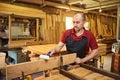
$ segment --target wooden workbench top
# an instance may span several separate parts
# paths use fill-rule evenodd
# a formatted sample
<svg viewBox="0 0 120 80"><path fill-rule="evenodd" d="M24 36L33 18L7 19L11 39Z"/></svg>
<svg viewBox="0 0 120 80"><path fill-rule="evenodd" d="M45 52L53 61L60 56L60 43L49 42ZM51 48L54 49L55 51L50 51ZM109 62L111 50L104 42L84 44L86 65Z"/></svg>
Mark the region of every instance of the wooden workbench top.
<svg viewBox="0 0 120 80"><path fill-rule="evenodd" d="M32 52L32 53L41 54L46 54L46 52L47 52L51 49L52 49L58 45L56 44L48 44L44 45L35 45L31 46L23 47L23 50L28 50ZM66 51L66 48L64 46L61 51Z"/></svg>

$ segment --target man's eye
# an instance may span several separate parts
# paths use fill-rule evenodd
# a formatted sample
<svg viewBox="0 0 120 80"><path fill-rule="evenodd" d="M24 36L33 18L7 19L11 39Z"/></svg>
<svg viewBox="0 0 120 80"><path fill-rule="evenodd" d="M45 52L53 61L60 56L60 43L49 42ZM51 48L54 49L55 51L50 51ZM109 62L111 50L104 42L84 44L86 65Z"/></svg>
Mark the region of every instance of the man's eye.
<svg viewBox="0 0 120 80"><path fill-rule="evenodd" d="M79 24L81 22L77 21L73 21L73 23Z"/></svg>
<svg viewBox="0 0 120 80"><path fill-rule="evenodd" d="M77 21L75 22L78 24L81 22Z"/></svg>

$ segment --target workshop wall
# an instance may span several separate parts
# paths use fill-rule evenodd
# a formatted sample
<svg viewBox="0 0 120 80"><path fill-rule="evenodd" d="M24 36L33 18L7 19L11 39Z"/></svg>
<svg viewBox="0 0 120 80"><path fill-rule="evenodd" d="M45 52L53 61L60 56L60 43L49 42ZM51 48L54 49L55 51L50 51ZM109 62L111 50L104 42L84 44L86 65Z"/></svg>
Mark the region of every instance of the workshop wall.
<svg viewBox="0 0 120 80"><path fill-rule="evenodd" d="M53 8L49 8L49 10L48 10L41 8L42 9L38 8L37 8L33 6L32 7L30 6L12 4L4 3L0 3L1 7L0 8L0 14L14 14L18 15L32 17L30 16L34 17L38 17L42 18L44 24L41 27L40 25L41 29L41 33L40 33L42 37L41 44L56 43L58 43L63 32L64 32L65 28L65 19L66 15L72 16L76 13L78 13L73 11L68 11L59 9ZM87 20L88 23L89 21L90 25L90 31L92 31L96 37L100 36L101 35L106 37L106 36L111 38L115 38L116 36L116 29L117 19L116 17L101 15L88 13L86 14Z"/></svg>

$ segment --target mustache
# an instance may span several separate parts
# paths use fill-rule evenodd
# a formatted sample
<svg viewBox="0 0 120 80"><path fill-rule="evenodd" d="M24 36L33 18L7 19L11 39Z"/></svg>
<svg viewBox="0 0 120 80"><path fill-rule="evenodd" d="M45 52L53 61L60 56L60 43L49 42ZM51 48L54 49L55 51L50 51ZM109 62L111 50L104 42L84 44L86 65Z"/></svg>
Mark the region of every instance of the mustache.
<svg viewBox="0 0 120 80"><path fill-rule="evenodd" d="M78 26L73 26L76 27Z"/></svg>

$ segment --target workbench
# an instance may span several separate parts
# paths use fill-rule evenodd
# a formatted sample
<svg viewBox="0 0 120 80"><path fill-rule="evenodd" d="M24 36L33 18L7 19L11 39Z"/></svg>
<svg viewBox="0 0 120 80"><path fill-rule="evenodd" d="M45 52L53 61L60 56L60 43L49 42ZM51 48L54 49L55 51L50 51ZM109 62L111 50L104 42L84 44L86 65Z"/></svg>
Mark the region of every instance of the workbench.
<svg viewBox="0 0 120 80"><path fill-rule="evenodd" d="M39 55L43 54L47 54L48 51L56 47L58 45L56 44L46 44L44 45L35 45L23 47L23 51L29 51L30 52L29 56L31 61L34 61L39 59ZM67 52L66 51L66 47L64 46L60 52L57 53L59 54L53 54L56 56L62 54L66 54Z"/></svg>
<svg viewBox="0 0 120 80"><path fill-rule="evenodd" d="M39 59L36 57L36 54L40 55L41 54L47 54L47 52L51 49L55 48L57 45L58 44L47 44L45 45L35 45L23 47L23 50L26 51L30 51L31 53L29 56L31 61ZM109 52L106 50L110 48L110 45L108 48L107 44L104 44L98 43L98 56L104 55ZM65 54L66 52L66 47L65 45L59 53Z"/></svg>
<svg viewBox="0 0 120 80"><path fill-rule="evenodd" d="M68 70L64 70L64 68L60 68L61 64L60 56L55 56L57 57L52 57L48 60L45 60L41 59L37 61L35 61L23 63L12 65L7 66L6 70L7 78L6 76L7 80L9 80L14 79L18 77L21 77L21 72L24 71L25 75L28 75L42 71L50 70L55 69L59 70L60 73L56 74L57 75L52 75L48 77L44 77L44 78L40 80L64 80L60 77L62 77L66 80L85 80L83 79L90 80L118 80L120 79L120 75L113 73L98 69L88 65L84 64L79 64L81 65L75 68L72 68ZM63 59L62 65L68 65L72 63L74 63L74 59L76 58L76 54L75 53L71 53L73 54L62 55L62 59Z"/></svg>

